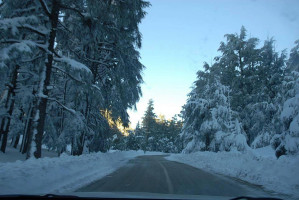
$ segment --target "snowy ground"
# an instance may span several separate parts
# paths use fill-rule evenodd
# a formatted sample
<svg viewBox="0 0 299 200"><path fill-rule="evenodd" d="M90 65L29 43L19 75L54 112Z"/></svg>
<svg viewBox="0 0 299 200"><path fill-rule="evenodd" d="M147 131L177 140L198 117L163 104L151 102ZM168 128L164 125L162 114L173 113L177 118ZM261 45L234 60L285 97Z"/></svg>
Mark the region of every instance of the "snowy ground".
<svg viewBox="0 0 299 200"><path fill-rule="evenodd" d="M0 163L10 162L14 162L18 160L23 161L27 160L26 159L26 154L21 154L19 151L19 147L17 148L16 149L10 146L7 146L5 154L1 152L0 153ZM47 149L42 149L42 157L56 157L58 156L57 152L51 151L45 150Z"/></svg>
<svg viewBox="0 0 299 200"><path fill-rule="evenodd" d="M28 160L2 163L0 161L0 194L14 194L53 193L70 192L101 178L106 175L111 173L127 163L131 159L135 158L137 156L144 155L143 151L128 151L124 152L114 151L115 152L101 153L93 153L80 156L71 156L64 154L59 157L54 158L44 157L46 158L36 159L32 158ZM155 153L147 152L146 155L156 155L162 153Z"/></svg>
<svg viewBox="0 0 299 200"><path fill-rule="evenodd" d="M123 166L131 159L144 154L142 151L126 151L128 152L113 151L106 153L97 153L87 154L80 156L71 156L64 154L60 157L49 158L54 155L53 153L47 157L36 160L33 158L22 162L23 157L18 160L18 152L10 147L7 155L0 154L0 194L55 193L62 193L71 192L79 188L103 177ZM282 156L277 160L273 151L269 146L244 153L236 152L220 152L216 153L210 152L200 152L189 154L171 154L167 159L183 163L215 173L237 178L254 184L261 185L267 190L274 191L278 193L291 195L296 198L299 198L299 155L295 156ZM8 160L9 155L14 155L13 158L18 161ZM152 153L150 152L145 155L155 155L163 153Z"/></svg>
<svg viewBox="0 0 299 200"><path fill-rule="evenodd" d="M11 140L8 141L8 144L6 148L6 153L4 153L0 151L0 163L13 162L18 161L16 160L25 161L26 159L26 154L23 154L19 152L22 140L22 136L21 134L17 148L14 148L10 145L9 145L11 142ZM58 153L54 151L48 150L46 146L44 145L42 145L42 157L57 157L58 155Z"/></svg>
<svg viewBox="0 0 299 200"><path fill-rule="evenodd" d="M245 153L235 152L220 152L216 153L212 152L199 152L188 154L173 154L165 159L183 163L211 172L237 178L258 185L262 185L264 189L278 193L290 195L296 198L299 198L299 155L295 156L282 156L277 160L271 147L265 147L259 149L251 150Z"/></svg>

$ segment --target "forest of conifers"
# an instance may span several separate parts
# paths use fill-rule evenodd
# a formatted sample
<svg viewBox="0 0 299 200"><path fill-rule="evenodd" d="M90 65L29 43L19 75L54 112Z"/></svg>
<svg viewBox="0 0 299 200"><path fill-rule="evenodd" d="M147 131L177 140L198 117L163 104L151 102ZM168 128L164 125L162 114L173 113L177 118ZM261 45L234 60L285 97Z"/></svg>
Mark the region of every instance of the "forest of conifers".
<svg viewBox="0 0 299 200"><path fill-rule="evenodd" d="M0 75L1 108L0 115L1 123L1 151L5 152L8 140L12 139L16 145L22 134L21 153L26 153L28 158L33 156L37 158L41 157L42 143L62 154L66 149L67 145L71 145L72 155L82 155L84 145L88 143L88 151L106 151L109 147L109 140L112 134L108 123L107 116L115 121L120 120L126 127L129 122L127 109L133 108L140 97L141 93L140 85L142 81L141 72L144 67L140 62L138 50L141 46L141 34L137 26L145 15L144 7L150 6L148 2L137 0L123 1L107 0L103 1L83 0L55 0L51 1L37 0L24 1L14 0L3 0L0 5Z"/></svg>
<svg viewBox="0 0 299 200"><path fill-rule="evenodd" d="M270 145L275 149L277 157L286 154L296 154L299 150L299 41L295 42L294 47L289 51L276 52L275 47L275 40L271 38L261 42L258 38L248 37L246 29L242 27L239 33L227 34L218 50L219 54L210 64L204 63L203 67L198 66L199 70L191 91L181 113L168 120L162 117L158 118L154 112L154 101L150 100L144 116L134 129L125 130L126 134L119 127L129 127L128 109L133 109L141 96L142 72L144 67L140 61L141 35L138 26L146 14L144 9L149 6L148 2L137 0L124 1L118 0L95 1L91 0L54 0L50 1L38 0L23 1L15 0L3 0L0 4L0 135L1 151L5 153L7 145L11 145L30 157L40 158L42 146L61 154L71 148L70 155L80 155L85 152L104 152L110 149L155 151L179 153L189 153L197 151L244 151L249 148L258 148Z"/></svg>

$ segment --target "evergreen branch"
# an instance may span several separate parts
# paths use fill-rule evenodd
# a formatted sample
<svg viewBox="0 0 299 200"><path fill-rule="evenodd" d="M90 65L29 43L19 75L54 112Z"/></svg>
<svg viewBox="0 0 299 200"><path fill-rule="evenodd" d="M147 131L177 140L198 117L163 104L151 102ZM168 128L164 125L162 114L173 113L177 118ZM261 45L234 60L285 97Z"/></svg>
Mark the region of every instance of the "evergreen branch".
<svg viewBox="0 0 299 200"><path fill-rule="evenodd" d="M34 42L30 40L20 40L10 39L8 40L4 40L0 41L0 43L7 44L12 44L21 43L31 46L35 46L42 50L46 52L49 52L45 46L44 44L40 43L38 43L42 41L38 41Z"/></svg>
<svg viewBox="0 0 299 200"><path fill-rule="evenodd" d="M37 56L33 58L25 60L24 60L19 61L24 63L27 62L32 62L43 57L42 54L41 56Z"/></svg>
<svg viewBox="0 0 299 200"><path fill-rule="evenodd" d="M60 6L62 9L75 11L75 12L79 14L82 19L83 19L86 17L80 12L81 11L75 8L66 6L67 5L60 4Z"/></svg>
<svg viewBox="0 0 299 200"><path fill-rule="evenodd" d="M31 75L32 76L36 76L38 75L30 71L27 71L19 70L18 73L27 73Z"/></svg>
<svg viewBox="0 0 299 200"><path fill-rule="evenodd" d="M57 66L53 65L52 67L55 69L56 69L62 72L73 80L82 84L86 84L87 83L76 78L64 70Z"/></svg>
<svg viewBox="0 0 299 200"><path fill-rule="evenodd" d="M29 25L22 25L17 28L23 28L29 30L30 30L30 31L42 36L46 36L48 34L46 32L42 32L39 30Z"/></svg>
<svg viewBox="0 0 299 200"><path fill-rule="evenodd" d="M109 67L109 64L102 62L101 61L92 59L85 56L84 55L84 59L90 62L97 63L103 65L107 67Z"/></svg>
<svg viewBox="0 0 299 200"><path fill-rule="evenodd" d="M58 23L67 31L71 33L73 32L71 31L64 25L63 24L59 19Z"/></svg>
<svg viewBox="0 0 299 200"><path fill-rule="evenodd" d="M40 3L46 14L50 19L51 17L51 15L47 5L44 1L45 0L39 0Z"/></svg>
<svg viewBox="0 0 299 200"><path fill-rule="evenodd" d="M47 99L55 102L59 105L64 109L74 115L76 114L76 111L70 108L69 108L60 102L56 99L52 98L47 98Z"/></svg>
<svg viewBox="0 0 299 200"><path fill-rule="evenodd" d="M109 64L103 62L99 60L95 60L91 58L88 58L85 54L83 58L84 60L85 58L85 60L90 62L99 64L103 65L107 67L109 67ZM70 48L68 49L78 57L76 58L79 58L80 60L81 56L79 54Z"/></svg>

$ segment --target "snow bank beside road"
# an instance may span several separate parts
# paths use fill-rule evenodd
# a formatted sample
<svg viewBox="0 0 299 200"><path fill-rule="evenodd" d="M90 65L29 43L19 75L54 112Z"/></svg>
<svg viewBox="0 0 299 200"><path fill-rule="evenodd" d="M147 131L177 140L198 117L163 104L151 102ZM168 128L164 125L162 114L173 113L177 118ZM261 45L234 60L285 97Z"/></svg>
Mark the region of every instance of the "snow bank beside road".
<svg viewBox="0 0 299 200"><path fill-rule="evenodd" d="M114 151L116 152L86 154L81 156L71 156L65 155L55 158L47 158L35 159L33 158L26 161L17 161L13 163L0 163L0 194L14 194L51 193L68 192L73 191L91 182L99 179L123 166L131 159L144 154L142 151L130 151L124 152ZM156 153L147 152L146 155L151 155Z"/></svg>
<svg viewBox="0 0 299 200"><path fill-rule="evenodd" d="M299 155L295 156L282 156L278 159L269 155L270 149L267 147L263 149L253 150L245 153L235 152L220 152L216 153L212 152L199 152L188 154L173 154L166 158L166 159L183 163L211 172L229 176L237 178L254 184L261 185L267 190L270 190L279 193L291 195L297 198L299 197Z"/></svg>

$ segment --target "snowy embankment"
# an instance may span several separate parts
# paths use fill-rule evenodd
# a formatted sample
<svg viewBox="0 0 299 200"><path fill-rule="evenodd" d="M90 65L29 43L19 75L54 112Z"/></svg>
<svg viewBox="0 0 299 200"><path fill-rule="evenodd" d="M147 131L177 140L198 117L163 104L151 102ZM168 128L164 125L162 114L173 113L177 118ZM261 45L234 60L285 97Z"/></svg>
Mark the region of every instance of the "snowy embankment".
<svg viewBox="0 0 299 200"><path fill-rule="evenodd" d="M109 174L126 164L129 160L141 155L144 155L143 151L129 151L125 152L115 151L116 152L86 154L81 156L74 156L62 155L56 158L48 158L34 159L34 158L24 161L18 161L11 163L0 163L0 194L14 194L51 193L70 192L101 178L104 176ZM159 153L155 153L147 152L146 155L160 154Z"/></svg>
<svg viewBox="0 0 299 200"><path fill-rule="evenodd" d="M183 163L211 172L237 178L258 185L262 185L264 189L277 192L278 193L290 195L299 198L299 155L295 156L282 156L277 160L271 146L259 149L251 150L245 153L235 152L199 152L188 154L173 154L166 158L166 159Z"/></svg>

